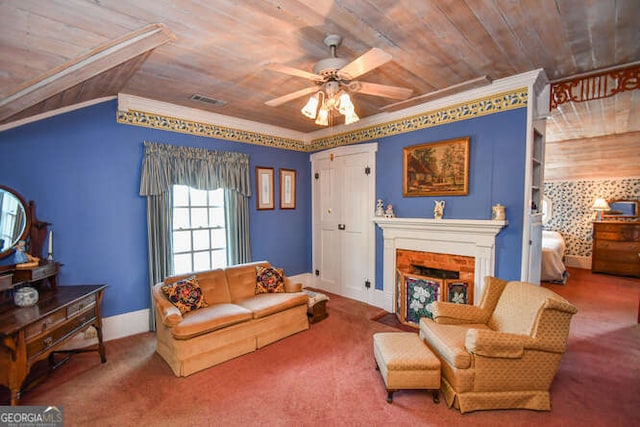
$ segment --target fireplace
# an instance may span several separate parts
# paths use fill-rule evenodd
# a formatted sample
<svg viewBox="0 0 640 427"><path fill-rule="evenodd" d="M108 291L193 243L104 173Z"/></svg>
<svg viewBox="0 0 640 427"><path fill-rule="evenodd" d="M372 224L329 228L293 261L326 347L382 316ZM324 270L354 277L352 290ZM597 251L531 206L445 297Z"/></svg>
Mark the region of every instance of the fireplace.
<svg viewBox="0 0 640 427"><path fill-rule="evenodd" d="M462 260L474 259L472 263L467 263L461 267L460 275L464 271L464 278L470 278L472 272L473 296L469 301L477 305L482 294L485 276L493 276L495 269L495 241L498 234L508 223L503 220L479 220L408 218L383 218L377 217L373 219L383 232L383 279L384 307L387 311L397 312L396 296L397 278L397 250L404 250L421 252L433 255L445 255L462 264ZM449 268L430 265L428 267L450 270Z"/></svg>
<svg viewBox="0 0 640 427"><path fill-rule="evenodd" d="M400 322L409 326L418 327L420 318L424 317L433 318L432 311L432 302L437 301L445 301L463 304L473 304L474 298L474 280L475 258L467 256L418 251L403 249L396 249L396 268L395 311Z"/></svg>

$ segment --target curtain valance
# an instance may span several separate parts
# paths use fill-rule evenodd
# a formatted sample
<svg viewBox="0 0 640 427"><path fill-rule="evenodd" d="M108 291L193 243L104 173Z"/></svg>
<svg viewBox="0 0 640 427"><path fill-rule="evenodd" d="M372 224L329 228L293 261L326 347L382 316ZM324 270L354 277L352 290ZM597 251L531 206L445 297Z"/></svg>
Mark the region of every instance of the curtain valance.
<svg viewBox="0 0 640 427"><path fill-rule="evenodd" d="M244 153L216 151L199 148L144 142L145 151L142 167L140 190L140 196L147 196L160 195L174 185L184 185L203 190L214 190L220 188L235 191L247 197L251 196L249 160L249 156Z"/></svg>

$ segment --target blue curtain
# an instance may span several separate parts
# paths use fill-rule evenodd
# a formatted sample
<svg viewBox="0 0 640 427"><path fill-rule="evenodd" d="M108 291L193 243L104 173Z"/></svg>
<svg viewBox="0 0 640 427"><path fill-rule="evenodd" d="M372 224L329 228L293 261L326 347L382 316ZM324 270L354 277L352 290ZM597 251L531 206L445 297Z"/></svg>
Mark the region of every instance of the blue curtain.
<svg viewBox="0 0 640 427"><path fill-rule="evenodd" d="M172 223L172 185L184 185L202 190L224 189L225 197L227 232L227 257L230 264L237 264L251 261L249 230L249 204L248 200L251 195L249 161L248 155L241 153L216 151L199 148L175 146L150 142L145 142L139 195L147 197L147 214L150 286L160 282L173 272L171 243ZM150 328L155 331L155 309L151 296L152 306L150 312Z"/></svg>

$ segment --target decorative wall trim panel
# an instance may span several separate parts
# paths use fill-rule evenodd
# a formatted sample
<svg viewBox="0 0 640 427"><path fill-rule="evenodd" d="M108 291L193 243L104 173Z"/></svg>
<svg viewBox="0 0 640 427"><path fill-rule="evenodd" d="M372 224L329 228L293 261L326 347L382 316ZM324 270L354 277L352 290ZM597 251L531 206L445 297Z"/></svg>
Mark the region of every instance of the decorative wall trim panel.
<svg viewBox="0 0 640 427"><path fill-rule="evenodd" d="M270 135L211 124L133 110L117 112L117 121L121 123L220 139L290 150L310 152L372 140L487 115L526 107L528 102L528 87L515 89L411 116L347 132L315 139L308 144L301 140Z"/></svg>
<svg viewBox="0 0 640 427"><path fill-rule="evenodd" d="M284 149L300 151L305 151L304 143L302 141L237 129L200 122L193 121L139 111L132 110L130 111L117 111L117 121L121 123L140 126L201 136L210 137L232 141L267 146Z"/></svg>

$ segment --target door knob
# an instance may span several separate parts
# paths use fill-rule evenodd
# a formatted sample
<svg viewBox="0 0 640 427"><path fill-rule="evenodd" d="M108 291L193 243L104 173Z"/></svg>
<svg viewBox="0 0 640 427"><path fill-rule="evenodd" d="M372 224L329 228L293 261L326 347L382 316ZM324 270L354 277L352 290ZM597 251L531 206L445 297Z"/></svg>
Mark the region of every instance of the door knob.
<svg viewBox="0 0 640 427"><path fill-rule="evenodd" d="M345 230L346 227L345 224L338 224L338 229L341 230Z"/></svg>

